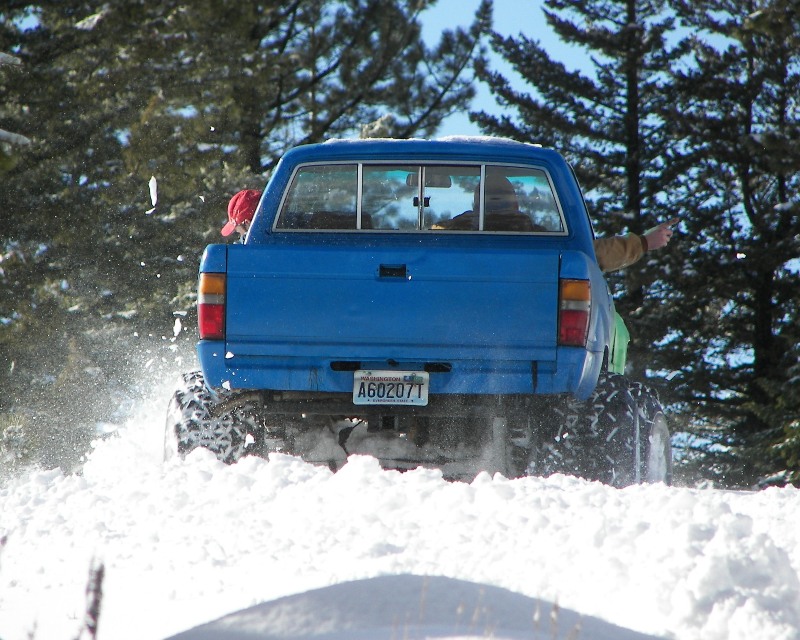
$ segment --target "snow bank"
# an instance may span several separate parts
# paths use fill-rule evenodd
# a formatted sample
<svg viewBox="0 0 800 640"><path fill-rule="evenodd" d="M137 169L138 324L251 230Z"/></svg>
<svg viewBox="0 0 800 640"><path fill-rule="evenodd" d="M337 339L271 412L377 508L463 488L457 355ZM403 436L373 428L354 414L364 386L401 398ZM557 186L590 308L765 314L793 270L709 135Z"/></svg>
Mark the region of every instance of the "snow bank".
<svg viewBox="0 0 800 640"><path fill-rule="evenodd" d="M35 471L0 488L0 536L8 537L0 559L0 639L62 640L75 637L83 621L85 583L92 560L106 563L99 637L110 640L163 638L261 603L312 592L337 585L374 577L425 576L476 583L513 592L525 602L521 616L531 616L531 599L586 616L580 639L602 637L594 619L655 637L712 640L786 640L800 638L800 495L795 489L770 489L756 494L648 486L619 490L565 476L512 480L480 474L472 483L449 483L437 471L421 469L403 474L382 470L375 459L356 455L337 474L281 454L266 460L249 458L225 467L204 451L162 464L163 407L157 406L151 416L132 422L115 438L99 442L80 476L53 471ZM403 604L402 589L396 587L397 603L382 588L374 588L375 614L393 615L389 603L419 607L419 600Z"/></svg>
<svg viewBox="0 0 800 640"><path fill-rule="evenodd" d="M646 640L655 638L634 632L500 588L441 577L403 575L380 577L350 582L283 598L242 611L175 636L169 640L244 640L258 638L265 640L298 640L312 637L318 640L379 640L448 638L455 639L529 640L536 638L590 637L594 640Z"/></svg>

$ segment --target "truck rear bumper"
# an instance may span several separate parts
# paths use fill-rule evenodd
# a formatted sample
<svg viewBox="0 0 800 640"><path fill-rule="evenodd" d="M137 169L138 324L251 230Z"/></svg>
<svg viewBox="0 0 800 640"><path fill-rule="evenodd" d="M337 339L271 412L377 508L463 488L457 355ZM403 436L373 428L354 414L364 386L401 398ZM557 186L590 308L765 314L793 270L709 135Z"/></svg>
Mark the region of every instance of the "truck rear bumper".
<svg viewBox="0 0 800 640"><path fill-rule="evenodd" d="M224 341L199 341L197 350L207 384L232 390L263 390L292 392L353 393L353 373L354 369L430 371L430 395L538 395L570 393L581 399L588 397L594 387L602 365L603 355L578 348L557 348L557 360L497 360L451 359L436 362L381 360L374 360L358 362L287 356L273 357L238 357L226 351Z"/></svg>

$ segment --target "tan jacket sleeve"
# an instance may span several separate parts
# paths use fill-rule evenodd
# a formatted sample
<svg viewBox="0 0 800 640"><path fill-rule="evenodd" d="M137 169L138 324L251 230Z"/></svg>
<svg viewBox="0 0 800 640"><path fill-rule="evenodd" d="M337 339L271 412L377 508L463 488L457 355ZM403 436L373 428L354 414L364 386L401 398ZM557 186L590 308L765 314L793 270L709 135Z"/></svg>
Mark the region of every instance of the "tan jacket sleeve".
<svg viewBox="0 0 800 640"><path fill-rule="evenodd" d="M618 236L595 239L594 246L599 266L604 273L627 267L639 260L647 250L647 240L643 237L632 233L625 236Z"/></svg>

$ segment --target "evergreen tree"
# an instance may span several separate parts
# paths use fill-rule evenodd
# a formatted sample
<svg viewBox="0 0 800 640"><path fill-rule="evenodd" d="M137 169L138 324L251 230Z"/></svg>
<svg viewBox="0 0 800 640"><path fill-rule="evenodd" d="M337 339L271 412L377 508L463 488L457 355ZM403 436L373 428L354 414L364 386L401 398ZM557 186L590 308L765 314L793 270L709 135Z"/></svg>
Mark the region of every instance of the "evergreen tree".
<svg viewBox="0 0 800 640"><path fill-rule="evenodd" d="M280 153L297 144L359 134L361 125L392 113L394 137L431 134L447 114L465 105L473 91L465 75L489 10L484 5L470 30L447 31L433 50L420 41L420 15L435 0L201 0L193 3L84 0L46 0L24 3L13 0L0 12L0 51L9 51L24 61L26 78L9 74L6 85L15 102L1 113L0 128L26 132L33 142L16 167L3 175L0 202L4 262L0 274L0 386L4 389L3 410L31 407L47 441L68 443L53 458L65 458L67 449L81 455L91 434L65 435L64 405L69 407L70 423L90 424L107 416L115 394L131 396L131 373L172 354L171 350L194 341L193 295L198 258L206 243L218 240L228 198L241 188L261 188ZM155 177L157 201L152 203L149 186Z"/></svg>
<svg viewBox="0 0 800 640"><path fill-rule="evenodd" d="M674 271L675 285L668 307L673 334L658 352L663 367L682 372L677 379L681 402L694 413L695 425L705 427L704 435L720 446L709 449L699 460L705 470L731 484L750 485L760 481L798 480L798 350L797 320L800 302L800 206L798 202L800 155L797 145L800 123L796 100L800 92L800 10L797 0L740 3L732 0L714 0L701 3L679 1L674 4L684 25L693 33L691 56L676 77L675 110L671 122L693 169L682 177L681 194L691 215L687 221L687 268Z"/></svg>
<svg viewBox="0 0 800 640"><path fill-rule="evenodd" d="M601 236L630 232L641 233L676 214L674 204L665 194L666 187L679 169L661 115L670 99L667 70L682 52L668 43L674 23L661 0L545 0L544 21L563 41L581 48L592 56L593 75L569 70L562 62L552 59L538 41L526 35L504 37L496 32L491 35L491 48L509 64L521 82L492 70L484 57L477 66L477 76L487 84L501 106L508 106L510 113L498 116L483 112L470 114L485 132L549 146L560 151L572 162L586 194L590 213ZM660 300L669 286L664 267L666 249L652 260L646 260L608 278L616 295L618 308L631 329L632 339L629 352L632 377L644 378L652 344L666 337L669 329L660 315ZM535 33L545 28L543 23L520 25L526 33Z"/></svg>
<svg viewBox="0 0 800 640"><path fill-rule="evenodd" d="M654 2L545 0L547 22L565 42L582 46L593 55L594 79L572 71L552 60L534 39L492 36L492 45L530 87L526 92L482 62L477 71L502 104L516 110L515 116L473 115L485 131L561 148L573 162L587 192L592 216L603 233L614 233L622 217L632 231L641 232L655 221L679 213L683 237L649 263L626 270L622 284L614 277L620 309L632 327L635 363L672 380L666 390L673 409L673 427L694 433L699 444L686 454L702 474L730 485L750 485L769 477L797 481L800 451L797 416L800 403L797 380L798 234L797 176L798 0L741 3L731 0Z"/></svg>

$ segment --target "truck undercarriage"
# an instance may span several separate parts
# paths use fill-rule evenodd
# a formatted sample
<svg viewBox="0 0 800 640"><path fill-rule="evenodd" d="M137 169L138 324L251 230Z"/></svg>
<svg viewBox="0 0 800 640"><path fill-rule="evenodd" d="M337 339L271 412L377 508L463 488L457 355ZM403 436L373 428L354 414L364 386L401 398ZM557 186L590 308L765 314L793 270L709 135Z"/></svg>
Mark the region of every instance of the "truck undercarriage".
<svg viewBox="0 0 800 640"><path fill-rule="evenodd" d="M168 411L166 448L170 454L185 455L199 446L212 451L221 460L231 464L247 454L267 457L271 453L294 454L309 462L338 469L351 454L374 455L386 469L406 470L420 466L438 468L448 479L470 481L480 470L512 477L569 473L619 486L645 481L671 481L669 439L658 398L650 389L629 386L623 377L609 373L589 400L580 402L568 395L450 396L432 398L427 407L354 406L350 394L208 390L200 372L185 373Z"/></svg>

